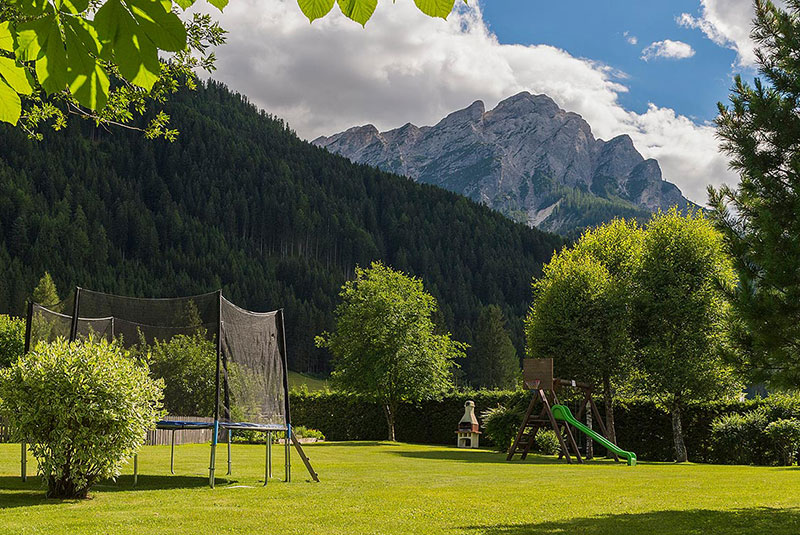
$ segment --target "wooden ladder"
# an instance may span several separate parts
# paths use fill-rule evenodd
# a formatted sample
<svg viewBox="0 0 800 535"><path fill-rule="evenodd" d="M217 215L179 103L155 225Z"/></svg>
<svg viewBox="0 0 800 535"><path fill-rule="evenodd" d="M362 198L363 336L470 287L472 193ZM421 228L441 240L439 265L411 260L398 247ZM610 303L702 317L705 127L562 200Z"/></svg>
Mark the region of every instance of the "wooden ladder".
<svg viewBox="0 0 800 535"><path fill-rule="evenodd" d="M539 430L548 426L555 432L559 442L561 451L568 463L572 463L569 446L571 446L578 463L583 463L577 444L567 423L556 421L551 410L551 405L544 390L538 387L535 394L531 400L515 439L507 453L507 460L512 460L515 454L520 453L521 459L525 459L535 441L535 437ZM538 415L534 416L537 403L542 402L542 408ZM552 395L554 402L559 403L553 391Z"/></svg>

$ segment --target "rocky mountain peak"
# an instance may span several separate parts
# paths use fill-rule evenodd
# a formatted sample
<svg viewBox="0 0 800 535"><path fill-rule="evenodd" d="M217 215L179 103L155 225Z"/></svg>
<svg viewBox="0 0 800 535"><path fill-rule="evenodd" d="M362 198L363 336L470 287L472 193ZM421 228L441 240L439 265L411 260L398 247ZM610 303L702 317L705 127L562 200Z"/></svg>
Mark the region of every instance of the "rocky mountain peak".
<svg viewBox="0 0 800 535"><path fill-rule="evenodd" d="M385 170L406 175L417 181L434 184L478 200L514 218L548 230L566 233L619 216L644 218L654 210L667 208L675 204L684 207L689 203L674 185L663 180L658 162L644 159L636 149L630 135L623 134L606 141L594 137L589 124L578 114L561 109L550 96L524 91L505 99L488 112L480 99L463 109L452 112L433 126L421 128L409 123L397 129L381 132L371 125L352 128L329 137L321 137L313 142L361 163L375 165Z"/></svg>

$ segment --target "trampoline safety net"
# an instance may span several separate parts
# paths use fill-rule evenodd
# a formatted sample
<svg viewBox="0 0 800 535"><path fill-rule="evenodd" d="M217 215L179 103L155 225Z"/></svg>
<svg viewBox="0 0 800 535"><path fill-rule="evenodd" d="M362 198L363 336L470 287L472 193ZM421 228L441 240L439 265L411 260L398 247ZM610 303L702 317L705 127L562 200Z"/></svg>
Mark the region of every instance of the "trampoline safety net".
<svg viewBox="0 0 800 535"><path fill-rule="evenodd" d="M260 313L248 311L235 305L216 292L189 297L160 299L123 297L79 288L71 299L58 307L58 312L33 303L28 310L30 328L25 345L30 348L40 341L50 342L58 338L70 339L103 338L133 348L169 341L176 336L200 336L212 342L216 350L217 369L215 414L190 415L216 418L222 421L284 426L289 424L288 410L286 355L282 310Z"/></svg>

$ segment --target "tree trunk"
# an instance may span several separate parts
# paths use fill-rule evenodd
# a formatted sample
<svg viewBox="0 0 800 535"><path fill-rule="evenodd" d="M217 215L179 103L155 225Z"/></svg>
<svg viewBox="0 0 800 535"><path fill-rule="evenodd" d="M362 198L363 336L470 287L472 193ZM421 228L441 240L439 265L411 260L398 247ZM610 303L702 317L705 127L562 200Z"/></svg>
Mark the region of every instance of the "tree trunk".
<svg viewBox="0 0 800 535"><path fill-rule="evenodd" d="M680 401L676 398L672 404L672 423L675 454L676 462L684 462L688 461L688 456L684 440L682 426Z"/></svg>
<svg viewBox="0 0 800 535"><path fill-rule="evenodd" d="M617 444L614 420L613 401L613 397L609 377L605 377L603 381L604 399L606 418L606 430L608 434L607 438L613 443Z"/></svg>
<svg viewBox="0 0 800 535"><path fill-rule="evenodd" d="M392 406L388 403L384 403L383 407L387 422L388 430L388 440L395 441L395 412Z"/></svg>

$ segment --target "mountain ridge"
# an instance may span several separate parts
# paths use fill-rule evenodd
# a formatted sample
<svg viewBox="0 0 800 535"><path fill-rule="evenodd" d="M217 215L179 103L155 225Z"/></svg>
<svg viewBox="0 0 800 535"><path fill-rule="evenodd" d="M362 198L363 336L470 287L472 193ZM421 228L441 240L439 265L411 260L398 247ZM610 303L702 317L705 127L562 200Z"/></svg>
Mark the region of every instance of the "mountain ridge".
<svg viewBox="0 0 800 535"><path fill-rule="evenodd" d="M681 209L691 205L676 186L663 178L658 161L644 158L636 149L630 136L625 133L607 140L594 137L590 126L579 114L563 110L548 96L521 92L500 102L490 111L480 99L465 108L450 113L433 126L417 126L410 123L382 133L372 124L353 127L337 134L317 138L311 142L355 161L409 177L416 181L440 186L485 204L527 224L562 233L568 233L619 216L645 218L654 211L678 205ZM599 208L604 214L592 213Z"/></svg>

